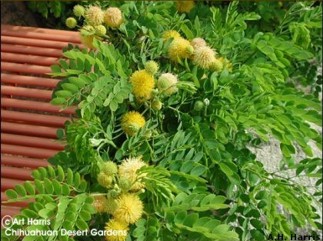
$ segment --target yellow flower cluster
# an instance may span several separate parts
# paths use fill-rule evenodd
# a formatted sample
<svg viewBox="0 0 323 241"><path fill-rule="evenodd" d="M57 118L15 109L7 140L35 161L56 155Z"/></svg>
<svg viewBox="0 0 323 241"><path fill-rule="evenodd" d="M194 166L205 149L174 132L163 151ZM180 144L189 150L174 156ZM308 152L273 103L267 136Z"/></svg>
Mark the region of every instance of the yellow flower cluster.
<svg viewBox="0 0 323 241"><path fill-rule="evenodd" d="M146 163L142 161L140 157L124 159L118 167L114 162L109 161L102 164L101 163L99 176L103 175L107 177L111 177L113 181L109 186L105 186L108 190L107 194L93 194L94 200L93 205L98 213L107 213L113 216L106 224L105 228L109 235L105 237L107 241L123 241L126 239L128 230L130 225L135 223L142 217L144 206L138 195L145 186L142 180L144 176L137 173L139 169L147 165ZM98 179L99 184L101 184Z"/></svg>
<svg viewBox="0 0 323 241"><path fill-rule="evenodd" d="M136 172L141 168L147 165L139 158L128 158L130 159L125 159L121 165L119 167L119 176L129 181L131 185L130 190L133 191L138 191L143 188L144 188L144 185L141 181L140 183L140 178L142 178L142 176L138 176Z"/></svg>
<svg viewBox="0 0 323 241"><path fill-rule="evenodd" d="M130 81L132 85L132 91L136 99L140 102L144 102L150 99L151 97L152 92L155 86L155 83L153 75L146 70L138 70L133 73L130 78Z"/></svg>
<svg viewBox="0 0 323 241"><path fill-rule="evenodd" d="M172 38L172 40L168 48L168 57L174 62L179 62L183 59L191 59L194 64L204 69L209 69L215 71L220 71L226 68L228 71L232 71L232 65L230 61L222 57L218 58L216 57L217 53L213 49L209 47L204 39L199 37L191 40L190 42L182 37L177 31L173 30L166 30L162 35L163 40L166 41ZM178 2L178 4L184 4L184 2Z"/></svg>
<svg viewBox="0 0 323 241"><path fill-rule="evenodd" d="M191 41L191 45L194 47L194 52L193 57L192 59L194 64L204 69L209 69L215 71L222 71L223 69L227 69L228 71L232 71L232 65L230 61L225 58L222 57L218 58L216 57L217 53L211 48L209 47L204 39L200 38L195 38Z"/></svg>
<svg viewBox="0 0 323 241"><path fill-rule="evenodd" d="M162 37L166 42L168 39L172 39L172 40L168 48L168 57L174 62L179 62L183 59L186 59L191 57L193 53L194 49L188 40L184 39L177 31L173 30L168 30L163 33Z"/></svg>
<svg viewBox="0 0 323 241"><path fill-rule="evenodd" d="M80 5L76 5L73 9L73 13L77 18L84 17L85 21L85 25L81 29L80 34L81 32L81 40L82 44L88 48L94 48L93 43L94 38L99 38L105 36L107 32L107 27L114 28L119 28L123 22L123 18L122 13L120 9L115 7L110 7L105 10L101 9L99 6L95 6L91 5L86 8ZM66 24L69 28L73 28L77 26L77 21L74 17L70 17L66 19ZM90 26L92 31L88 31Z"/></svg>
<svg viewBox="0 0 323 241"><path fill-rule="evenodd" d="M127 135L132 136L136 134L145 124L146 123L144 117L138 112L134 111L130 111L123 115L121 121L121 127L122 129Z"/></svg>

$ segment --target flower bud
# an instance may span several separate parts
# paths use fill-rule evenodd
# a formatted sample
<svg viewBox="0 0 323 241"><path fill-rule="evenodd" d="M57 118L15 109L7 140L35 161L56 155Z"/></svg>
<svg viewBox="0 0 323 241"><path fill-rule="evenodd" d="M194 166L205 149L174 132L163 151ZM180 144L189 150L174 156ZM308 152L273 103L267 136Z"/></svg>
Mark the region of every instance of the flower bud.
<svg viewBox="0 0 323 241"><path fill-rule="evenodd" d="M117 165L113 162L111 161L107 161L109 162L106 162L102 165L101 170L103 173L109 176L112 176L118 172L118 170Z"/></svg>
<svg viewBox="0 0 323 241"><path fill-rule="evenodd" d="M157 111L161 109L162 107L162 102L158 100L154 100L151 104L152 109Z"/></svg>
<svg viewBox="0 0 323 241"><path fill-rule="evenodd" d="M67 27L72 29L76 27L77 23L76 19L72 17L70 17L66 19L65 23Z"/></svg>
<svg viewBox="0 0 323 241"><path fill-rule="evenodd" d="M107 30L106 29L103 25L97 25L99 26L95 26L95 31L98 36L104 36L105 35Z"/></svg>
<svg viewBox="0 0 323 241"><path fill-rule="evenodd" d="M76 17L79 17L84 16L85 10L85 8L83 6L79 5L75 5L73 9L73 12Z"/></svg>
<svg viewBox="0 0 323 241"><path fill-rule="evenodd" d="M106 175L106 174L102 172L100 173L99 174L97 178L98 183L102 186L107 188L111 187L113 181L113 177L111 176Z"/></svg>
<svg viewBox="0 0 323 241"><path fill-rule="evenodd" d="M156 74L156 72L157 72L159 68L158 64L154 61L149 61L147 62L146 62L145 66L145 70L152 75Z"/></svg>
<svg viewBox="0 0 323 241"><path fill-rule="evenodd" d="M194 110L197 111L201 111L203 109L204 105L205 104L201 101L199 100L195 102L194 106Z"/></svg>
<svg viewBox="0 0 323 241"><path fill-rule="evenodd" d="M120 178L119 182L119 186L123 192L127 192L131 187L132 185L130 181L126 178Z"/></svg>

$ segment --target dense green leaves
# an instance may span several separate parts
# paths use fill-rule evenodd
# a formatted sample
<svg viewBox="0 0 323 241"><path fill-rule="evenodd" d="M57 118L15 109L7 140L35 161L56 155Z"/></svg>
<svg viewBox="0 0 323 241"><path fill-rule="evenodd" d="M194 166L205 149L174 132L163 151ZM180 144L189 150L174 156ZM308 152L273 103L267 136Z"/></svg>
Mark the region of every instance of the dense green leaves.
<svg viewBox="0 0 323 241"><path fill-rule="evenodd" d="M123 164L127 158L139 157L148 165L134 173L143 184L140 190L133 191L144 203L144 215L129 230L128 240L184 241L235 240L265 240L268 234L289 236L292 231L298 228L310 227L315 233L320 225L314 204L321 198L322 173L321 159L315 157L310 142L314 143L321 149L321 135L315 126L322 126L321 102L311 93L317 93L322 83L316 76L321 58L321 5L304 2L291 3L263 2L252 4L235 1L225 3L195 1L195 7L188 13L180 13L173 2L151 1L127 2L97 3L104 8L112 6L120 7L125 20L119 28L108 28L107 34L93 41L94 49L88 50L69 46L64 52L64 58L52 67L52 77L63 77L53 94L52 104L63 107L76 106L78 118L66 123L65 129L58 132L59 139L66 141L66 149L48 160L57 167L40 168L33 173L34 182L27 182L5 192L12 202L36 196L37 201L22 213L26 216L38 216L55 219L50 228L57 230L64 228L84 230L92 226L102 228L112 215L105 213L93 216L92 199L85 193L102 192L117 195L125 189L126 183L120 188L117 176L113 177L117 184L105 189L97 182L100 165L108 160ZM222 63L223 68L207 69L197 64L194 53L190 58L174 63L168 58L172 39L163 40L163 31L174 30L189 41L198 37L203 38L208 46L217 52L214 57ZM148 60L155 60L160 67L153 77L155 85L146 101L138 101L129 80L133 72L143 69ZM251 150L273 139L277 140L282 156L280 169L296 175L287 177L275 172L269 172ZM166 72L177 76L176 91L168 97L158 90L158 77ZM124 114L130 111L137 111L145 120L144 126L138 125L138 119L126 126L138 130L134 135L126 135ZM315 178L314 194L310 195L305 188L296 182L302 176ZM311 89L306 94L299 89L299 83L311 84ZM301 151L305 158L298 163L295 159ZM150 91L142 78L141 85ZM160 108L152 108L156 101Z"/></svg>

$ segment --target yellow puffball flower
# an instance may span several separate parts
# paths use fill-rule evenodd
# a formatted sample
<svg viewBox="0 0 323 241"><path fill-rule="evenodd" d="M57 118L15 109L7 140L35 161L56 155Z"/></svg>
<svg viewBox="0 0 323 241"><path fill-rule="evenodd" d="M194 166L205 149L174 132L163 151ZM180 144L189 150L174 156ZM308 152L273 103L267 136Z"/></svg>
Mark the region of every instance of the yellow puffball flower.
<svg viewBox="0 0 323 241"><path fill-rule="evenodd" d="M95 26L99 25L103 23L103 16L104 16L103 12L101 8L97 6L91 6L86 10L85 14L85 18L88 24Z"/></svg>
<svg viewBox="0 0 323 241"><path fill-rule="evenodd" d="M121 122L121 126L124 132L130 136L132 136L140 130L138 129L142 128L145 124L145 120L143 116L139 113L135 111L131 111L123 115Z"/></svg>
<svg viewBox="0 0 323 241"><path fill-rule="evenodd" d="M105 22L107 26L115 28L117 28L122 24L123 20L122 14L119 8L115 7L109 7L104 13L104 22Z"/></svg>
<svg viewBox="0 0 323 241"><path fill-rule="evenodd" d="M165 31L162 35L162 37L164 40L165 41L171 38L175 38L174 39L182 36L176 31L174 30L169 30Z"/></svg>
<svg viewBox="0 0 323 241"><path fill-rule="evenodd" d="M202 38L195 38L190 41L192 42L190 42L194 49L197 49L198 48L207 46L206 41Z"/></svg>
<svg viewBox="0 0 323 241"><path fill-rule="evenodd" d="M145 70L138 70L140 71L136 71L130 76L130 81L132 85L132 91L134 95L139 102L143 102L150 99L152 94L153 89L155 85L155 82L153 76Z"/></svg>
<svg viewBox="0 0 323 241"><path fill-rule="evenodd" d="M123 194L117 199L118 207L115 211L113 215L115 219L119 221L119 220L124 222L128 224L133 224L138 221L141 217L143 213L143 204L139 197L137 195L126 193L128 194Z"/></svg>
<svg viewBox="0 0 323 241"><path fill-rule="evenodd" d="M114 220L116 219L110 219L108 223L107 221L105 228L105 231L107 231L107 235L105 237L106 240L109 241L125 241L128 234L128 230L129 230L128 226L125 222Z"/></svg>
<svg viewBox="0 0 323 241"><path fill-rule="evenodd" d="M168 55L171 60L175 62L179 62L180 59L183 59L188 58L193 54L194 50L189 41L183 38L179 37L173 40L169 46L168 51Z"/></svg>
<svg viewBox="0 0 323 241"><path fill-rule="evenodd" d="M193 63L204 69L209 69L215 60L215 52L210 47L206 46L198 48L194 51L193 62Z"/></svg>
<svg viewBox="0 0 323 241"><path fill-rule="evenodd" d="M169 96L177 92L178 90L177 86L176 86L178 81L176 76L170 73L163 73L159 78L157 82L157 86L160 92L166 95L167 96Z"/></svg>
<svg viewBox="0 0 323 241"><path fill-rule="evenodd" d="M98 213L101 213L106 212L106 204L107 200L105 196L103 195L99 195L101 196L94 196L94 202L92 204Z"/></svg>
<svg viewBox="0 0 323 241"><path fill-rule="evenodd" d="M191 11L195 4L194 5L194 1L180 0L178 0L176 3L176 5L177 11L182 13L184 12L189 13Z"/></svg>
<svg viewBox="0 0 323 241"><path fill-rule="evenodd" d="M137 157L135 158L129 158L124 160L120 166L119 164L119 172L118 172L120 177L125 179L129 180L132 186L131 186L130 190L136 191L141 189L144 188L144 183L140 182L140 180L137 180L144 176L142 176L137 174L137 171L141 168L147 165L146 164L146 163L141 160L142 159Z"/></svg>

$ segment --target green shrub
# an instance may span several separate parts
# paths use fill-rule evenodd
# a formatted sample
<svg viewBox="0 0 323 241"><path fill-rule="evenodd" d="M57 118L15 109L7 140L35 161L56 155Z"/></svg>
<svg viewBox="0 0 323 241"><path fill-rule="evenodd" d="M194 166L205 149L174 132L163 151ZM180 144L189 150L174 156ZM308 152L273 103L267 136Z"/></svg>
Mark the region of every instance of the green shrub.
<svg viewBox="0 0 323 241"><path fill-rule="evenodd" d="M321 7L302 2L294 3L282 10L282 16L264 32L260 26L273 20L260 5L280 7L275 3L260 3L253 7L233 1L229 4L215 3L210 6L203 3L182 6L169 2L136 2L124 1L100 5L104 14L107 7L118 7L121 11L122 22L117 10L109 11L109 21L96 10L78 19L84 43L93 50L69 46L64 52L64 57L52 69L52 76L64 78L53 93L52 104L65 107L78 106L78 118L67 123L65 129L58 131L59 137L66 142L66 149L48 160L55 168L41 168L34 172L35 181L6 192L10 202L36 197L36 201L20 217L44 217L52 220L50 225L42 228L57 230L66 229L103 229L107 222L107 229L128 230L127 240L265 240L269 235L290 237L298 227L307 227L308 234L318 232L321 226L320 219L315 206L321 197L320 190L313 195L292 179L269 172L247 147L253 144L267 142L271 137L279 141L282 154L282 169L294 172L296 178L300 175L317 178L316 187L318 191L322 181L322 164L320 159L314 157L309 142L313 141L321 148L321 136L310 124L321 125L321 102L311 93L305 94L296 88L297 79L310 75L299 66L312 66L316 69L321 58L318 53L321 27ZM94 14L95 22L107 28L106 34L96 35L95 26L90 26ZM298 164L293 158L298 147L308 156ZM83 240L83 237L54 236L43 240ZM107 160L118 164L118 173L106 172ZM126 240L121 238L107 237L107 240ZM130 210L127 216L122 212L125 207ZM147 64L152 59L158 65ZM111 26L113 17L118 24ZM128 203L133 201L137 211ZM93 241L104 237L92 237Z"/></svg>

